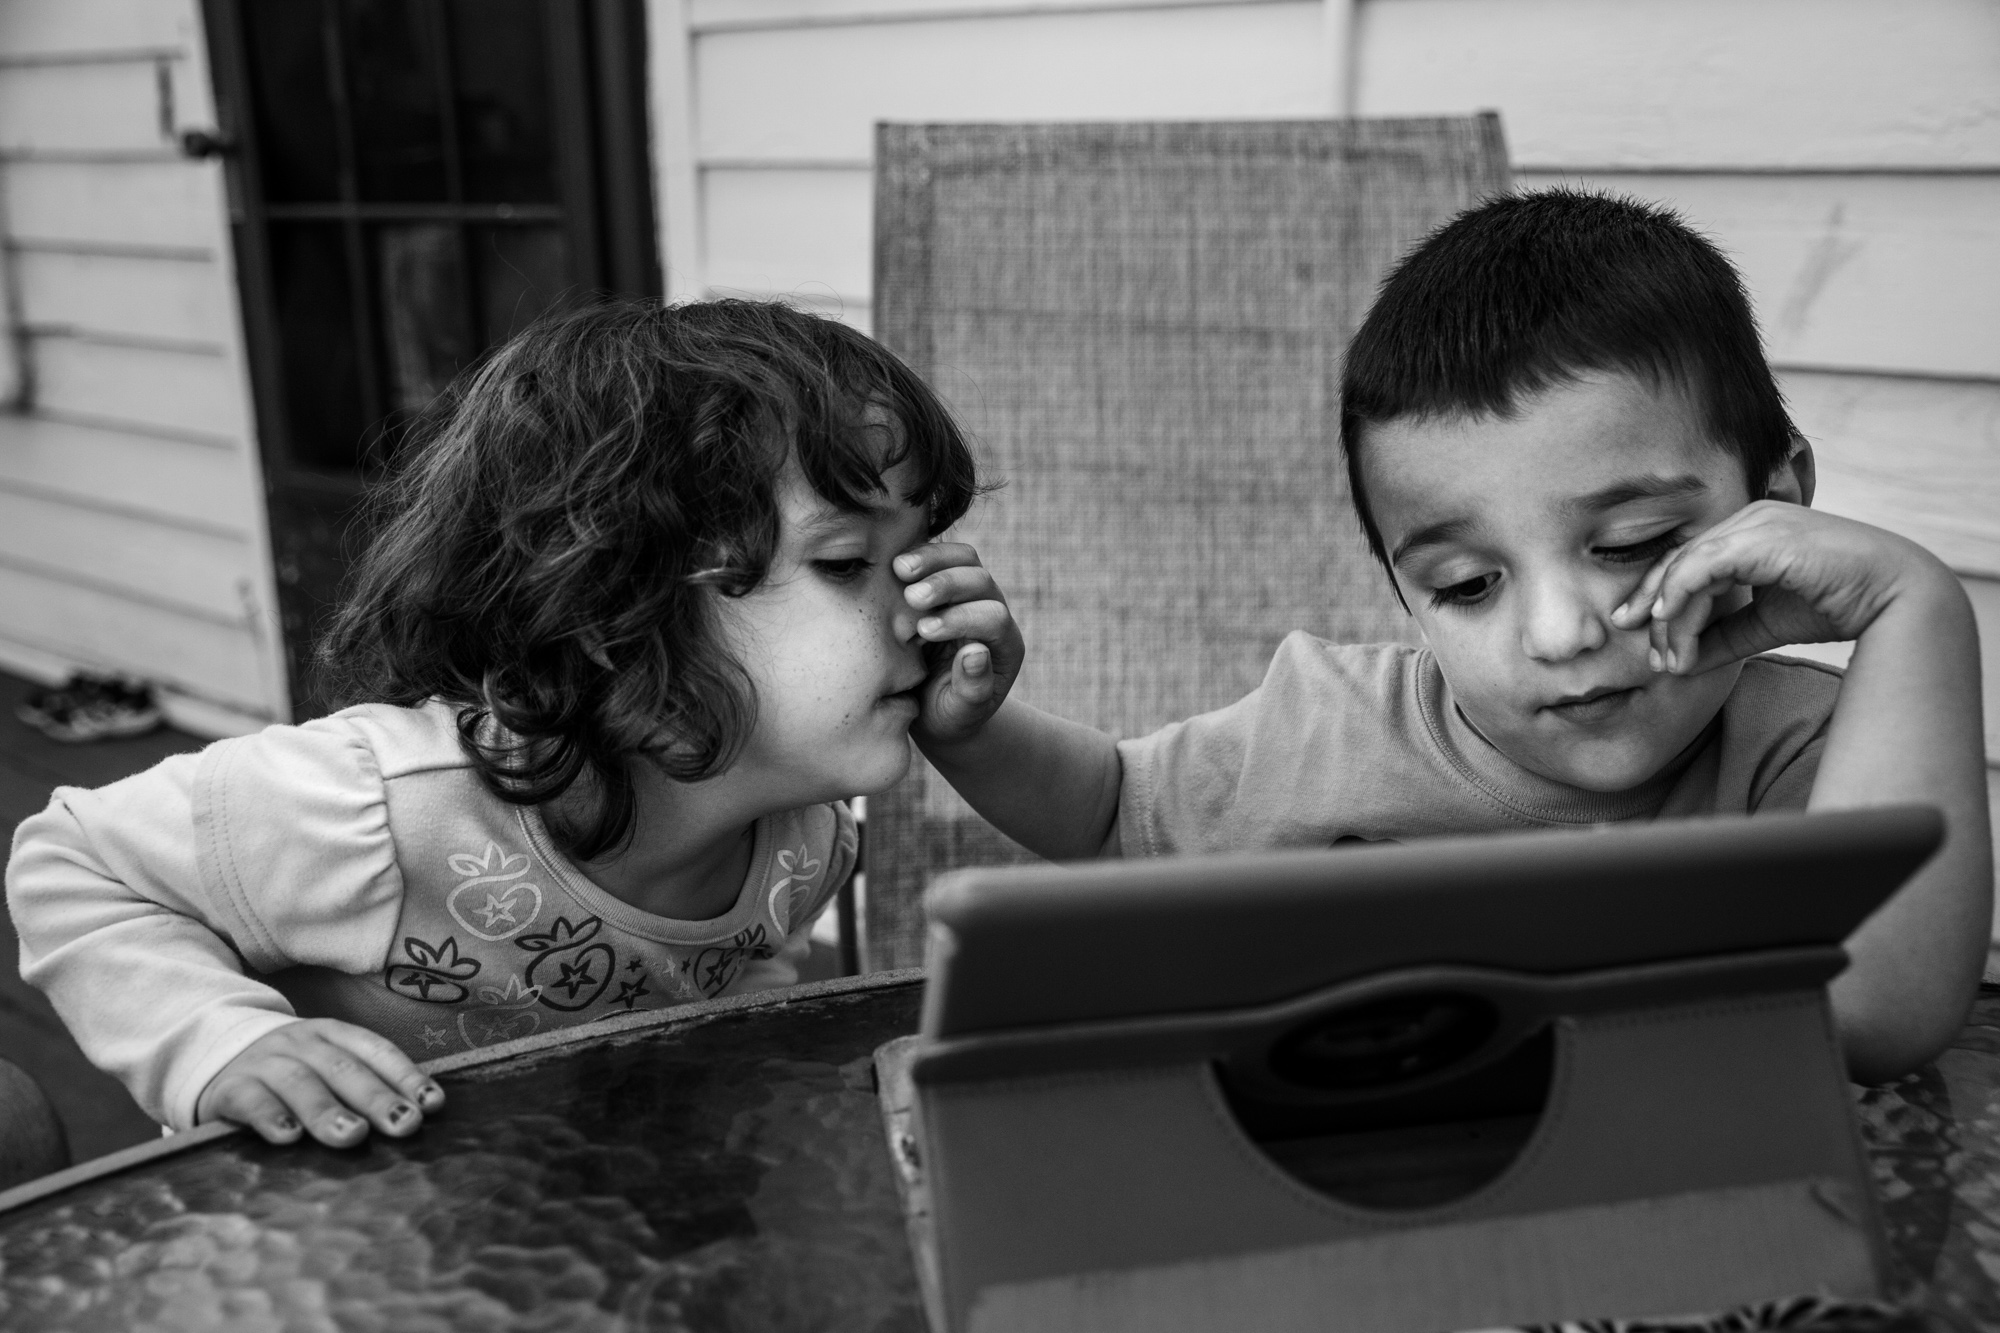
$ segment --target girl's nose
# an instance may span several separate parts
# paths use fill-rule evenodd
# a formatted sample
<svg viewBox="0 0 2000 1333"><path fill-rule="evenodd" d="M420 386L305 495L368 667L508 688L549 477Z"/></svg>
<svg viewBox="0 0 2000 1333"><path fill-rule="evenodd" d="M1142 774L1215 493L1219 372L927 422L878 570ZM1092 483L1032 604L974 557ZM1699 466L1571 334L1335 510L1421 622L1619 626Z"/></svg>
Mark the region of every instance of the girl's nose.
<svg viewBox="0 0 2000 1333"><path fill-rule="evenodd" d="M1522 648L1530 659L1545 662L1562 662L1603 647L1609 641L1608 608L1598 608L1588 588L1566 579L1543 579L1529 586L1523 599Z"/></svg>

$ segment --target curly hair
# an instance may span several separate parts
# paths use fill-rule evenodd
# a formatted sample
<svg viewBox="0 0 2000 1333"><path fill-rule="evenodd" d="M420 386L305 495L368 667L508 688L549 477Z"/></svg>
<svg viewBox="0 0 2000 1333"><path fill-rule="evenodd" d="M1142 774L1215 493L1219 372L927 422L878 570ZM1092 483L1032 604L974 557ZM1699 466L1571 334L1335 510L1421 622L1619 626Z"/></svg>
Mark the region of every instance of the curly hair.
<svg viewBox="0 0 2000 1333"><path fill-rule="evenodd" d="M756 701L746 670L723 646L715 598L745 595L766 578L779 538L779 479L793 463L829 504L859 512L883 492L885 472L908 460L915 480L907 501L927 508L932 535L959 519L979 491L974 462L960 429L927 384L885 348L843 324L774 302L722 300L687 304L611 300L545 317L465 374L416 423L403 463L369 501L370 540L317 654L317 667L337 702L455 703L460 741L488 789L510 803L544 805L584 780L595 814L579 826L551 827L570 854L587 860L627 844L637 816L630 762L642 756L681 782L724 771L755 723Z"/></svg>

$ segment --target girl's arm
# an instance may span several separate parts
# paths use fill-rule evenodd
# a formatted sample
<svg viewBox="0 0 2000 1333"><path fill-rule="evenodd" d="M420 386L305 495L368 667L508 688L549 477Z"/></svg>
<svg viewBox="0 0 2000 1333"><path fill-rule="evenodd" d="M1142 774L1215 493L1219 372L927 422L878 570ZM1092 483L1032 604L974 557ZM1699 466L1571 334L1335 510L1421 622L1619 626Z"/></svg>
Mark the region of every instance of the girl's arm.
<svg viewBox="0 0 2000 1333"><path fill-rule="evenodd" d="M1688 675L1789 643L1855 640L1808 805L1813 811L1921 802L1941 809L1948 829L1942 849L1846 942L1851 964L1830 989L1852 1077L1867 1083L1892 1079L1939 1054L1958 1033L1980 977L1991 931L1992 879L1976 629L1969 603L1951 572L1921 547L1879 529L1783 503L1762 502L1740 511L1656 566L1614 618L1629 627L1650 621L1663 668ZM1711 608L1740 584L1756 589L1753 601L1708 623Z"/></svg>
<svg viewBox="0 0 2000 1333"><path fill-rule="evenodd" d="M371 1082L428 1083L401 1053L373 1033L327 1019L302 1024L279 993L245 972L238 950L259 952L236 904L217 901L199 868L193 791L202 759L183 755L102 790L59 789L46 809L19 826L6 876L9 907L20 940L22 976L45 992L92 1063L120 1078L149 1115L178 1130L217 1116L249 1122L277 1143L299 1138L299 1123L284 1124L286 1106L322 1141L338 1146L364 1137L368 1126L321 1096L328 1088L346 1088L388 1132L409 1132L416 1124L406 1116L385 1124L394 1095L378 1098ZM320 922L314 944L325 960L379 949L380 922L358 914ZM337 883L294 886L305 894L337 900ZM270 883L271 906L284 907L282 885ZM271 791L272 804L283 811L283 791Z"/></svg>
<svg viewBox="0 0 2000 1333"><path fill-rule="evenodd" d="M911 734L930 761L977 812L1014 840L1050 860L1116 854L1115 835L1121 768L1114 741L1100 732L1007 698L1026 656L1022 638L998 585L969 545L935 542L897 556L894 569L907 583L905 598L918 615L917 633L927 645L951 645L921 690L921 712Z"/></svg>

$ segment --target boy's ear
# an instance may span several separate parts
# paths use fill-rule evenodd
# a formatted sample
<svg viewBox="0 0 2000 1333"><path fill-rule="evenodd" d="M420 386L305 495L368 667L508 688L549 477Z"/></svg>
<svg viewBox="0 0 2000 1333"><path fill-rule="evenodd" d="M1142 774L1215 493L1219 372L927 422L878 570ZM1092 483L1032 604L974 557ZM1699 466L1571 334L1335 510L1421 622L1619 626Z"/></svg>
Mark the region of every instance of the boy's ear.
<svg viewBox="0 0 2000 1333"><path fill-rule="evenodd" d="M1816 489L1816 468L1811 445L1802 437L1795 437L1793 446L1786 459L1773 469L1767 485L1766 498L1810 507Z"/></svg>

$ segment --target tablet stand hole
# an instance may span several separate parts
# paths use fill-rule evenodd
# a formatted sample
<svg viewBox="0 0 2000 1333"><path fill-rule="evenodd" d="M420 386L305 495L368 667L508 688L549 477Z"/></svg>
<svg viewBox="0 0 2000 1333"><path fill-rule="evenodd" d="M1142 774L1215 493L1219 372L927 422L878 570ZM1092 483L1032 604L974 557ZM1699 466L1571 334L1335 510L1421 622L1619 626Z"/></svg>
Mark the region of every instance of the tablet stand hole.
<svg viewBox="0 0 2000 1333"><path fill-rule="evenodd" d="M1384 1094L1369 1099L1278 1103L1246 1096L1224 1083L1239 1122L1271 1162L1303 1184L1338 1201L1374 1210L1401 1210L1436 1207L1466 1196L1494 1181L1514 1162L1533 1134L1546 1106L1554 1067L1554 1031L1546 1025L1527 1036L1502 1057L1459 1077L1431 1080L1414 1092L1394 1092L1394 1084L1443 1070L1449 1063L1439 1052L1459 1049L1461 1059L1478 1046L1463 1046L1468 1031L1435 1011L1427 1023L1412 1013L1404 1026L1386 1025L1372 1042L1363 1029L1341 1036L1331 1031L1288 1052L1283 1041L1272 1051L1273 1072L1293 1071L1340 1083L1300 1084L1334 1093L1379 1088Z"/></svg>

